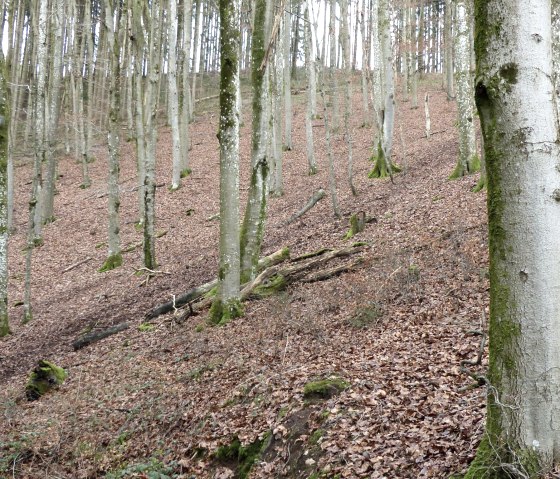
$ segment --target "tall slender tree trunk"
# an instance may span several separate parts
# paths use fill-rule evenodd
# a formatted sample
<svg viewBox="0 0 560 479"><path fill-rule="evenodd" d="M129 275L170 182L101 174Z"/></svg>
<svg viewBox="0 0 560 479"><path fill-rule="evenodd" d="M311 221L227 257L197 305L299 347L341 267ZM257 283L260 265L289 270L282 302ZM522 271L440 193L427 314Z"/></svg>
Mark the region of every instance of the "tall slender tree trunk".
<svg viewBox="0 0 560 479"><path fill-rule="evenodd" d="M475 108L473 92L473 84L470 66L470 49L469 34L471 22L468 17L466 4L465 0L457 0L456 7L457 23L457 32L455 36L456 71L455 75L457 90L456 95L457 99L459 142L459 156L457 165L450 178L454 179L478 171L480 167L480 160L477 152L474 119Z"/></svg>
<svg viewBox="0 0 560 479"><path fill-rule="evenodd" d="M316 114L316 82L315 61L313 51L312 31L310 21L308 0L305 0L304 11L304 35L305 57L305 63L308 77L307 107L305 120L306 126L306 139L308 167L308 174L313 175L317 173L317 169L314 146L313 129L312 121Z"/></svg>
<svg viewBox="0 0 560 479"><path fill-rule="evenodd" d="M119 136L120 124L120 84L121 86L119 30L121 11L120 5L113 0L106 0L105 27L107 31L107 38L110 51L110 73L110 108L108 120L108 148L109 152L108 199L109 204L108 233L108 257L100 269L102 272L114 269L122 265L122 258L120 232L119 207L120 207L119 188L120 158L119 148L120 144Z"/></svg>
<svg viewBox="0 0 560 479"><path fill-rule="evenodd" d="M238 103L237 98L239 75L240 14L240 0L220 0L220 37L221 59L220 102L220 121L219 130L220 152L220 250L219 283L217 295L211 309L211 320L216 323L224 323L241 314L240 293L239 191L239 120L237 108Z"/></svg>
<svg viewBox="0 0 560 479"><path fill-rule="evenodd" d="M552 77L550 2L545 0L477 0L475 5L477 68L476 100L483 128L488 180L488 210L490 265L490 288L489 361L487 379L487 413L486 432L466 478L524 478L543 477L560 463L560 347L560 305L557 286L560 282L560 270L554 263L560 255L560 202L558 161L560 154L558 121Z"/></svg>
<svg viewBox="0 0 560 479"><path fill-rule="evenodd" d="M352 73L350 40L349 17L348 0L341 0L341 33L343 57L343 62L345 73L345 99L344 122L345 138L348 150L347 173L348 184L353 195L357 195L357 191L354 185L353 178L353 147L352 130L350 124L350 118L352 107Z"/></svg>
<svg viewBox="0 0 560 479"><path fill-rule="evenodd" d="M266 0L257 0L255 6L255 25L252 38L252 56L251 60L253 97L252 112L252 119L253 125L252 134L251 170L250 185L244 219L240 237L241 273L241 284L255 278L264 233L266 216L268 189L268 178L270 167L267 155L269 106L268 95L268 67L262 65L265 54L265 43L269 36L272 8L271 3Z"/></svg>
<svg viewBox="0 0 560 479"><path fill-rule="evenodd" d="M49 114L48 112L47 153L47 169L45 177L45 186L43 191L42 223L50 223L54 218L54 198L56 178L56 157L55 150L58 142L57 133L61 99L62 75L63 35L64 13L64 4L63 0L54 0L54 11L51 17L52 27L51 26L52 50L52 64L49 77L48 100L47 98Z"/></svg>
<svg viewBox="0 0 560 479"><path fill-rule="evenodd" d="M0 338L10 334L8 311L8 206L7 202L8 184L8 153L10 122L10 114L9 110L10 100L7 82L9 73L6 67L6 62L2 51L0 48Z"/></svg>
<svg viewBox="0 0 560 479"><path fill-rule="evenodd" d="M177 0L169 0L168 21L168 67L167 74L169 97L169 109L172 137L172 156L173 168L171 189L176 190L181 186L182 160L181 152L179 114L179 98L177 84L177 27L178 23L177 6Z"/></svg>
<svg viewBox="0 0 560 479"><path fill-rule="evenodd" d="M38 7L37 34L37 62L34 99L35 105L35 147L34 166L31 196L29 203L29 223L27 235L26 265L25 280L24 305L23 304L24 313L23 322L26 323L32 320L33 316L32 312L31 293L32 254L34 247L42 242L40 231L41 217L39 213L42 181L42 165L46 157L46 132L47 128L46 121L47 57L48 6L46 2L42 2Z"/></svg>
<svg viewBox="0 0 560 479"><path fill-rule="evenodd" d="M283 71L284 93L284 149L289 151L293 149L292 136L292 107L291 84L291 64L290 51L291 41L292 19L290 11L285 11L284 14L283 37Z"/></svg>
<svg viewBox="0 0 560 479"><path fill-rule="evenodd" d="M384 103L383 108L380 113L381 136L378 142L377 155L374 168L369 174L369 178L383 178L389 176L392 178L393 173L401 171L399 167L393 163L391 159L394 124L395 109L394 88L394 76L392 55L390 21L390 6L388 0L379 0L378 16L381 57L381 67L383 83L382 96Z"/></svg>
<svg viewBox="0 0 560 479"><path fill-rule="evenodd" d="M180 124L181 167L184 177L189 171L189 156L190 142L189 127L192 117L189 82L190 74L191 54L190 56L191 45L192 23L192 0L184 0L183 7L183 38L182 61L182 78Z"/></svg>
<svg viewBox="0 0 560 479"><path fill-rule="evenodd" d="M447 100L451 100L455 98L454 83L453 42L452 37L453 15L453 4L452 0L445 0L444 39L445 57L444 62L446 81Z"/></svg>
<svg viewBox="0 0 560 479"><path fill-rule="evenodd" d="M144 267L154 270L156 266L155 247L155 199L156 187L155 176L157 136L157 114L159 102L158 94L161 77L161 9L160 0L152 0L150 12L151 24L150 22L148 69L148 81L145 91L145 101L147 108L144 120L145 156L144 189L143 249Z"/></svg>

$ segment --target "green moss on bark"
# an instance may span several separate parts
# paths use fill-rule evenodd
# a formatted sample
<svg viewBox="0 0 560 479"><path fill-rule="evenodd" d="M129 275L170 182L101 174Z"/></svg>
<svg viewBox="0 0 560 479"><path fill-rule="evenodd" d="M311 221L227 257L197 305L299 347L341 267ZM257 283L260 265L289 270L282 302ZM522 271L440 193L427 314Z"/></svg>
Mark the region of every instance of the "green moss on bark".
<svg viewBox="0 0 560 479"><path fill-rule="evenodd" d="M266 283L256 287L252 293L251 296L262 298L268 297L278 293L284 289L287 285L287 281L285 277L281 274L277 274L269 279Z"/></svg>
<svg viewBox="0 0 560 479"><path fill-rule="evenodd" d="M306 383L304 387L303 394L305 398L328 398L341 392L349 387L348 383L340 378L330 378L321 380L313 381Z"/></svg>
<svg viewBox="0 0 560 479"><path fill-rule="evenodd" d="M510 479L513 477L526 477L532 479L540 478L542 472L539 455L533 450L521 450L513 451L505 448L503 444L492 441L485 435L478 447L476 455L463 479Z"/></svg>
<svg viewBox="0 0 560 479"><path fill-rule="evenodd" d="M99 268L98 272L106 272L117 268L121 266L122 266L123 261L122 254L118 253L120 254L111 255L107 258L103 265Z"/></svg>
<svg viewBox="0 0 560 479"><path fill-rule="evenodd" d="M234 319L243 316L243 308L239 299L231 299L225 303L219 299L215 299L211 306L208 319L211 324L222 326Z"/></svg>
<svg viewBox="0 0 560 479"><path fill-rule="evenodd" d="M390 177L389 170L387 166L387 162L385 156L382 146L381 139L378 143L378 149L377 156L373 155L371 159L373 160L375 157L375 163L373 168L368 175L368 178L385 178ZM401 172L402 170L399 166L391 162L391 174L395 174Z"/></svg>
<svg viewBox="0 0 560 479"><path fill-rule="evenodd" d="M0 316L0 338L4 337L10 334L11 334L11 332L9 326L8 316L6 312L1 318Z"/></svg>

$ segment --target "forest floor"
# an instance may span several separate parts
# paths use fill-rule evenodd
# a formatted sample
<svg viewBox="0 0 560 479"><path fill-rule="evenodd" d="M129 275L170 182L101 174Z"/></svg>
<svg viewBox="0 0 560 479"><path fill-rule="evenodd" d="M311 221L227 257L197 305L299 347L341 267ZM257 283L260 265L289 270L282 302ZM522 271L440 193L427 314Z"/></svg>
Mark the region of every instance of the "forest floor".
<svg viewBox="0 0 560 479"><path fill-rule="evenodd" d="M329 191L324 121L315 120L314 131L319 174L307 176L304 116L305 94L294 96L294 150L284 153L284 196L270 199L263 255L288 246L293 257L323 248L343 248L355 241L368 242L360 266L325 281L293 284L276 296L246 302L244 316L222 327L208 327L205 312L177 324L170 313L147 323L143 316L154 306L217 277L219 221L208 219L219 212L217 110L202 105L192 129L191 174L179 191L169 192L171 165L170 130L163 126L159 135L157 179L157 231L162 234L155 247L159 273L149 280L137 272L143 266L140 246L124 254L124 266L104 274L97 271L107 255L107 152L101 144L93 150L97 160L90 165L93 187L80 190L81 168L71 157L61 158L55 222L44 228L44 245L33 252L33 322L21 326L25 257L23 253L32 167L28 163L16 168L16 233L10 238L10 310L13 334L0 343L0 477L35 478L161 477L204 478L244 477L244 467L261 451L249 475L253 478L443 478L465 470L474 454L484 427L485 389L469 387L474 381L461 371L461 360L476 360L482 338L472 332L485 330L488 300L485 193L471 193L479 175L448 181L457 161L456 103L448 101L437 80L426 79L420 84L419 99L429 90L433 136L425 138L424 108L412 109L406 101L398 104L393 159L405 169L391 181L368 179L373 130L362 126L361 98L356 85L352 122L356 197L348 188L346 143L341 132L333 138L339 197L343 219L335 219L328 195L296 223L284 224L321 187ZM133 142L122 146L121 193L122 242L125 247L142 242L134 224L138 217ZM24 398L27 375L41 358L65 367L70 376L59 389L31 403ZM79 335L127 321L131 328L76 352L71 344ZM242 139L241 203L244 208L248 182L250 103L246 98ZM344 240L350 214L362 211L375 220L351 241ZM343 391L332 389L323 397L304 394L305 385L320 379L338 379Z"/></svg>

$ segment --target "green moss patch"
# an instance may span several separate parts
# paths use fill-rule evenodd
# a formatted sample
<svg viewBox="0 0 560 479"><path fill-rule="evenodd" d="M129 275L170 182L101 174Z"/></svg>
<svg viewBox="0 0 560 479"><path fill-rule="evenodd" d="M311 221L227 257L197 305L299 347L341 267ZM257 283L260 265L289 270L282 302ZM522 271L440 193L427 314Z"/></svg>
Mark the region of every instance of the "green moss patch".
<svg viewBox="0 0 560 479"><path fill-rule="evenodd" d="M308 382L304 387L303 393L305 398L311 399L312 398L316 398L327 399L334 396L349 387L350 384L340 378L330 378L326 379Z"/></svg>
<svg viewBox="0 0 560 479"><path fill-rule="evenodd" d="M218 462L234 469L236 478L245 479L248 477L252 467L261 456L263 451L268 445L271 435L268 431L262 439L258 439L251 443L245 446L242 445L238 437L234 437L231 443L218 448L213 455Z"/></svg>

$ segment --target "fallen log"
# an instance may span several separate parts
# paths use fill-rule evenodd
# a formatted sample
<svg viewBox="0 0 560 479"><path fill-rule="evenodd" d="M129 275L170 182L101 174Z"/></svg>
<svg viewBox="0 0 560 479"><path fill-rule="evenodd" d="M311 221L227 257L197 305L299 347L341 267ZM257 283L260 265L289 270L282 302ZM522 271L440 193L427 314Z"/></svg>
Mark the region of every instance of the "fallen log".
<svg viewBox="0 0 560 479"><path fill-rule="evenodd" d="M309 283L323 281L339 275L340 274L351 271L352 270L363 262L363 258L359 258L359 259L353 262L325 270L319 272L314 274L308 275L300 281L304 283Z"/></svg>
<svg viewBox="0 0 560 479"><path fill-rule="evenodd" d="M129 323L121 323L106 329L100 331L96 331L88 334L74 341L72 344L74 351L76 351L89 345L112 335L116 334L129 328Z"/></svg>
<svg viewBox="0 0 560 479"><path fill-rule="evenodd" d="M149 320L170 312L194 301L200 300L202 296L208 293L218 285L218 280L216 279L194 288L168 302L162 304L157 306L147 313L146 312L145 318ZM289 258L289 248L283 248L268 256L261 258L258 265L258 270L261 271L285 260ZM207 306L205 302L203 306Z"/></svg>
<svg viewBox="0 0 560 479"><path fill-rule="evenodd" d="M215 279L202 285L191 289L185 293L179 296L174 298L174 300L159 305L154 308L145 315L145 318L149 320L172 311L200 298L200 297L209 292L218 285L218 280Z"/></svg>
<svg viewBox="0 0 560 479"><path fill-rule="evenodd" d="M293 215L286 221L286 226L292 223L298 219L306 213L318 203L326 194L323 189L319 189L310 199L306 205L300 210Z"/></svg>
<svg viewBox="0 0 560 479"><path fill-rule="evenodd" d="M306 281L303 279L315 269L325 264L335 258L345 257L362 252L367 247L362 244L361 244L338 250L325 250L318 256L310 256L308 260L304 260L287 266L281 265L275 265L266 269L261 273L251 282L244 286L241 292L241 299L242 301L252 298L260 298L269 296L297 281ZM315 273L316 278L322 275L332 275L339 274L332 270Z"/></svg>

